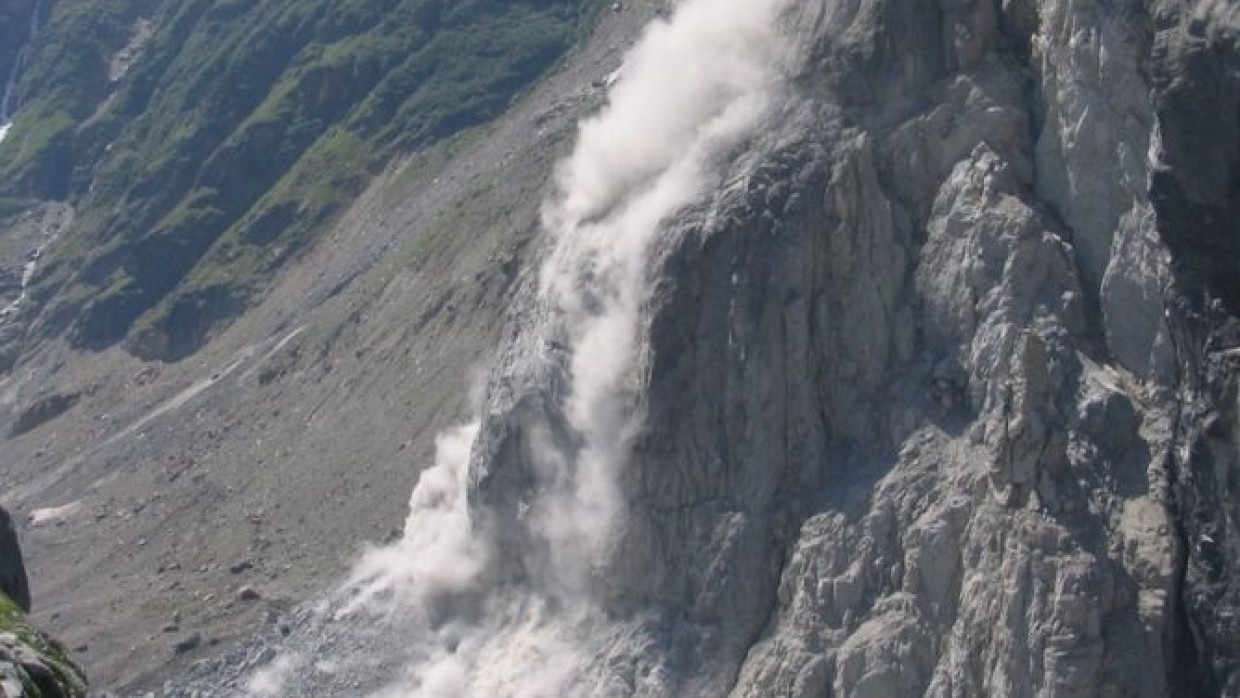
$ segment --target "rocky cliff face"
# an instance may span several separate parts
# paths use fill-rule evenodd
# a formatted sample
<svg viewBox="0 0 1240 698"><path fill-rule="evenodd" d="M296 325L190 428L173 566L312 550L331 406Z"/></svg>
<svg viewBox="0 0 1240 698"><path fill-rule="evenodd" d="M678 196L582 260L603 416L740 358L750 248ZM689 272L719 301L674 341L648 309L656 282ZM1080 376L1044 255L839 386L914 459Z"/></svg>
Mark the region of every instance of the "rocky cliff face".
<svg viewBox="0 0 1240 698"><path fill-rule="evenodd" d="M649 160L592 159L596 130L627 138L622 119L634 94L675 76L642 75L652 46L682 30L708 2L688 2L633 55L603 115L584 126L544 215L549 251L515 302L473 439L466 499L451 506L459 444L419 484L403 547L366 567L331 618L378 608L398 625L413 624L393 692L620 695L954 696L1235 695L1240 689L1236 647L1236 405L1233 211L1240 193L1235 8L1218 3L1108 3L1085 0L920 3L860 0L788 5L777 23L793 51L781 65L789 90L764 94L762 125L716 149L714 113ZM312 642L290 656L349 656L374 642L310 620ZM702 162L716 175L667 209L668 182ZM270 684L295 694L335 685L323 677ZM455 531L461 547L432 546L425 531ZM549 677L528 674L521 662L555 663ZM726 30L747 37L761 19Z"/></svg>
<svg viewBox="0 0 1240 698"><path fill-rule="evenodd" d="M624 511L602 566L602 606L622 628L603 644L606 684L640 694L826 695L1237 695L1237 610L1235 291L1240 190L1238 9L1226 3L1095 2L1090 0L919 3L861 0L804 5L788 12L789 31L812 46L789 110L772 120L774 132L733 163L724 189L668 224L651 254L650 292L639 323L646 346L635 372L643 425L619 483ZM538 501L526 493L540 468L530 404L504 390L480 442L516 445L474 451L490 501Z"/></svg>

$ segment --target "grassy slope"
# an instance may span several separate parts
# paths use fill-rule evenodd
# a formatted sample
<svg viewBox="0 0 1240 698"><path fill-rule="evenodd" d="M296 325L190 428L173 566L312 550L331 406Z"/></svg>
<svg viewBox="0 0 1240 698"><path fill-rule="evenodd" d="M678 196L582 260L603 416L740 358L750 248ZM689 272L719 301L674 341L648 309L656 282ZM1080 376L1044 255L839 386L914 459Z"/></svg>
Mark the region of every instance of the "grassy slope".
<svg viewBox="0 0 1240 698"><path fill-rule="evenodd" d="M102 348L128 337L128 348L143 357L175 360L191 353L220 323L234 316L280 267L313 240L394 155L419 149L501 113L521 90L550 68L576 40L590 17L586 0L273 0L260 3L239 0L60 0L21 88L27 100L9 139L0 145L0 202L69 197L79 207L78 224L36 281L34 310L43 310L37 321L43 335L65 332L80 346ZM127 42L138 17L157 17L155 32L124 79L111 85L106 78L110 57Z"/></svg>

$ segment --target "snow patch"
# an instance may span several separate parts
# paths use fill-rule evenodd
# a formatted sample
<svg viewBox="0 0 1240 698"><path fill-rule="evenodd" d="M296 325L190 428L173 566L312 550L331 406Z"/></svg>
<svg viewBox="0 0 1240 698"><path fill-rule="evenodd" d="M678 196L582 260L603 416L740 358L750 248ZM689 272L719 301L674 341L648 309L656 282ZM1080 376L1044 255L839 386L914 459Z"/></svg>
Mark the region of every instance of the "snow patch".
<svg viewBox="0 0 1240 698"><path fill-rule="evenodd" d="M37 509L32 511L29 516L27 522L29 526L34 527L45 525L66 519L78 511L83 503L79 500L61 506Z"/></svg>

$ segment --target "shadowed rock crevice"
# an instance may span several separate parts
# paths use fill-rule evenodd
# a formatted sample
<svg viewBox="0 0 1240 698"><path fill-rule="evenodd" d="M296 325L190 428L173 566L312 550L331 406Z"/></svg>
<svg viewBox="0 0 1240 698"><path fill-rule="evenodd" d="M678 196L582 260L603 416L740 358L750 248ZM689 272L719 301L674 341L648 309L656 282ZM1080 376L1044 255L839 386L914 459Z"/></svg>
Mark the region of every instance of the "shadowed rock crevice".
<svg viewBox="0 0 1240 698"><path fill-rule="evenodd" d="M14 523L8 512L0 507L0 592L14 602L23 611L29 612L31 608L31 600L27 577Z"/></svg>
<svg viewBox="0 0 1240 698"><path fill-rule="evenodd" d="M1224 2L1206 1L1186 3L1182 9L1171 3L1162 4L1157 19L1158 29L1152 53L1152 85L1159 126L1159 164L1152 177L1150 196L1159 217L1159 230L1184 271L1184 282L1202 285L1225 303L1230 314L1240 313L1240 287L1235 269L1240 268L1240 29L1236 25L1235 8Z"/></svg>

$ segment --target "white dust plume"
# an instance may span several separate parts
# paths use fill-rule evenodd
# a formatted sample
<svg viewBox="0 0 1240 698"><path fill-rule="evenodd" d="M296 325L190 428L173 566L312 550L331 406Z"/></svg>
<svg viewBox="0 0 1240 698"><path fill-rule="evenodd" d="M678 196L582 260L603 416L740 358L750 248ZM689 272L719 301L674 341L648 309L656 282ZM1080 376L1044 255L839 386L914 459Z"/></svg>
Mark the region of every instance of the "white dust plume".
<svg viewBox="0 0 1240 698"><path fill-rule="evenodd" d="M559 409L577 444L569 454L548 447L536 467L540 493L515 521L552 553L548 575L556 589L494 583L492 539L468 504L470 451L479 428L479 421L441 434L435 464L423 473L413 495L403 541L366 555L346 586L351 601L335 612L339 620L379 619L403 628L399 677L380 697L509 696L530 698L591 694L585 671L606 634L606 624L584 581L605 552L623 504L616 478L629 461L631 440L640 427L638 362L643 334L641 310L650 281L650 249L671 218L719 186L726 159L753 137L780 102L790 59L779 21L790 0L683 0L669 20L655 20L626 58L601 112L581 123L574 152L560 165L542 215L550 250L540 274L537 303L554 322L536 329L568 347L568 391ZM285 672L315 671L305 661L282 665ZM276 676L264 675L254 689L284 685Z"/></svg>
<svg viewBox="0 0 1240 698"><path fill-rule="evenodd" d="M585 445L570 459L560 459L572 471L561 476L570 486L554 489L536 513L535 524L551 544L558 572L566 580L588 573L591 561L603 551L621 505L615 475L623 468L643 415L633 408L642 380L635 374L641 333L640 309L649 285L650 247L666 221L718 184L719 159L752 134L776 102L787 66L786 42L780 37L778 19L785 3L777 0L692 0L683 4L669 23L656 22L625 61L603 113L582 123L575 150L557 171L556 190L544 207L544 226L552 237L553 251L542 270L540 290L544 302L561 315L573 351L569 373L571 392L564 407L568 423Z"/></svg>

